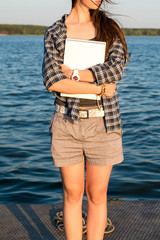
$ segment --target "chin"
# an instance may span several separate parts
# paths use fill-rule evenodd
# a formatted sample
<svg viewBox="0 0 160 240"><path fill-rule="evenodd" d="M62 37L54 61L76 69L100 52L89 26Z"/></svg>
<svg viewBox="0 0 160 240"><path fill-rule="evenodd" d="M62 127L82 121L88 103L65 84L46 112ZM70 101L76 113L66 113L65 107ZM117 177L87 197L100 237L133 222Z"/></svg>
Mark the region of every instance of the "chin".
<svg viewBox="0 0 160 240"><path fill-rule="evenodd" d="M93 1L92 4L92 8L90 9L95 10L100 6L101 2L101 1L96 0L98 1Z"/></svg>
<svg viewBox="0 0 160 240"><path fill-rule="evenodd" d="M92 7L91 10L95 10L98 9L98 6L94 6L96 7Z"/></svg>

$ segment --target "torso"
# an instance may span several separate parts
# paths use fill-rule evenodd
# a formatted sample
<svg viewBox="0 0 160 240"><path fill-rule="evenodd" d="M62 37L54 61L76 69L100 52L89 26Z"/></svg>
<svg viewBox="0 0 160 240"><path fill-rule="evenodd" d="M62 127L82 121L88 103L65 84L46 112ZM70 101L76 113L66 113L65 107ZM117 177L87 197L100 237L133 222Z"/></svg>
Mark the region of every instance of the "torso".
<svg viewBox="0 0 160 240"><path fill-rule="evenodd" d="M70 38L82 39L91 40L95 40L96 36L96 29L93 23L90 21L83 23L74 23L72 19L71 20L69 15L66 20L67 32L67 37ZM97 102L96 100L92 100L80 99L80 107L95 106L97 106ZM101 105L102 105L101 101L100 104Z"/></svg>

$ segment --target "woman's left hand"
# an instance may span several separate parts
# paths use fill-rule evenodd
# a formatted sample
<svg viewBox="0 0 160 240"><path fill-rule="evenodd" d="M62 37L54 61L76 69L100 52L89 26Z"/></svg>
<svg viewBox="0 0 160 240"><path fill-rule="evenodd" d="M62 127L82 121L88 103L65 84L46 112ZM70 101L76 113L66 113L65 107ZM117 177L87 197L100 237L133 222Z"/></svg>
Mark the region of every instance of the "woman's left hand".
<svg viewBox="0 0 160 240"><path fill-rule="evenodd" d="M63 64L61 66L62 73L63 72L70 80L73 72L73 70L71 69L67 66Z"/></svg>
<svg viewBox="0 0 160 240"><path fill-rule="evenodd" d="M105 94L107 98L110 98L114 96L116 89L116 83L112 84L111 83L109 84L106 83L105 86Z"/></svg>

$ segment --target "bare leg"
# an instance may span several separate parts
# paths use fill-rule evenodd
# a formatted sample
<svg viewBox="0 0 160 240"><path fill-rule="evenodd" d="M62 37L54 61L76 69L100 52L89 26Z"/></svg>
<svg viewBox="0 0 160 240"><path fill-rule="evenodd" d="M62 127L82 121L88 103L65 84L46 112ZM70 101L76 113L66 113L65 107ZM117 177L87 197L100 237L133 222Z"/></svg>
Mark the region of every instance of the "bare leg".
<svg viewBox="0 0 160 240"><path fill-rule="evenodd" d="M62 178L63 184L63 194L64 192L63 199L63 205L64 219L64 223L66 238L68 240L81 240L82 238L82 202L84 190L84 162L81 163L73 166L65 167L61 167L60 170Z"/></svg>
<svg viewBox="0 0 160 240"><path fill-rule="evenodd" d="M88 200L88 204L87 225L87 240L103 240L105 227L106 227L107 219L107 192L110 175L112 170L112 166L96 166L90 165L86 163L87 170L86 175L86 191Z"/></svg>

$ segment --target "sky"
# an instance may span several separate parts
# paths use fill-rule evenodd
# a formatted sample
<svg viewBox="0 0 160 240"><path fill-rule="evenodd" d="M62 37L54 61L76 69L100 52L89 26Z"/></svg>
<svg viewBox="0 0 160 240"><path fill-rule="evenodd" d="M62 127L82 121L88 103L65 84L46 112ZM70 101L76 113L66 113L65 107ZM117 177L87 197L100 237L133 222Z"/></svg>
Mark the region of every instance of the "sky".
<svg viewBox="0 0 160 240"><path fill-rule="evenodd" d="M39 25L50 26L65 13L69 13L71 8L71 0L0 0L0 24L26 24ZM111 12L117 14L114 18L121 23L121 27L134 28L160 28L160 0L116 0L116 5L112 6L108 6L107 9Z"/></svg>

